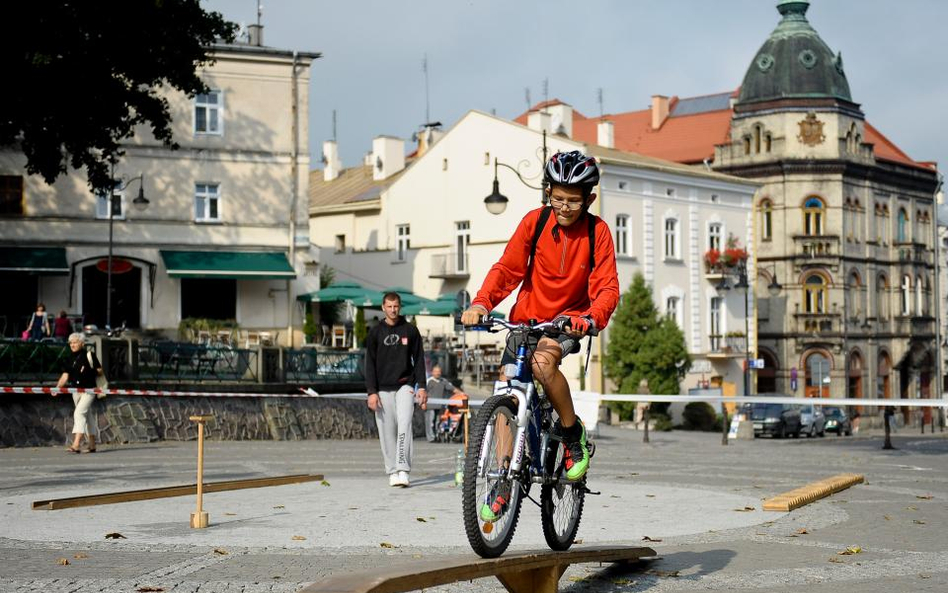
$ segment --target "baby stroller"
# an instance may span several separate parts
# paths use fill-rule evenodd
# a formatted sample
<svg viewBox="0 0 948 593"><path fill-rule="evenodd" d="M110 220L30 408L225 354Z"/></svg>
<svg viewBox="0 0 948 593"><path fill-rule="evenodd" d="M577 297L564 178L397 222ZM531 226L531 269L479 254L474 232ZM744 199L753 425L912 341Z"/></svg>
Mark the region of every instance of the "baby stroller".
<svg viewBox="0 0 948 593"><path fill-rule="evenodd" d="M437 442L462 442L464 437L463 420L463 409L467 408L468 404L468 396L463 393L457 392L449 398L447 406L437 420L436 432L435 434Z"/></svg>

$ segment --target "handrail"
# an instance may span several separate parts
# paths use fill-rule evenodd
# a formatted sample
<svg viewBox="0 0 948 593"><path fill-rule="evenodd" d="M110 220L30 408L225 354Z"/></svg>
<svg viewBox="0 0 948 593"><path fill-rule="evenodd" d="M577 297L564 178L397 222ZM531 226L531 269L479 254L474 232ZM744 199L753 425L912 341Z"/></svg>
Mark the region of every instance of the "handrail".
<svg viewBox="0 0 948 593"><path fill-rule="evenodd" d="M601 562L632 562L656 556L656 551L647 547L619 546L581 546L564 552L538 550L505 555L499 558L481 559L469 555L444 557L437 560L401 564L388 568L341 574L313 584L303 589L300 593L397 593L492 576L497 577L512 593L556 593L559 579L570 564Z"/></svg>

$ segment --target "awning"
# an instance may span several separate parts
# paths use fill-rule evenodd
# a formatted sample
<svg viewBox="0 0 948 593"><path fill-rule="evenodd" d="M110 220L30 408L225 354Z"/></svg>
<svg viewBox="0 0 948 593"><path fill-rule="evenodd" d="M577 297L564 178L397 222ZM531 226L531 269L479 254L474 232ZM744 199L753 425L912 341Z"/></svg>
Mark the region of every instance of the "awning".
<svg viewBox="0 0 948 593"><path fill-rule="evenodd" d="M66 250L62 247L0 247L0 272L22 272L41 275L68 275L69 269L66 258Z"/></svg>
<svg viewBox="0 0 948 593"><path fill-rule="evenodd" d="M292 279L296 277L295 271L289 263L285 253L280 251L266 252L185 251L169 251L161 250L160 254L170 277L189 278L251 279L255 280L270 279Z"/></svg>

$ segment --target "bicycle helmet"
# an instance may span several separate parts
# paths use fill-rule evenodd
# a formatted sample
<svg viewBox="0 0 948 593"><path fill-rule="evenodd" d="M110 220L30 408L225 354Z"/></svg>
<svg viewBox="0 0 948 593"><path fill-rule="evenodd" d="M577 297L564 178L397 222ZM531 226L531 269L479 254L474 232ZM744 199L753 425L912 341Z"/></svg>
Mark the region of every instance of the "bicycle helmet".
<svg viewBox="0 0 948 593"><path fill-rule="evenodd" d="M590 191L599 183L600 175L598 166L594 158L585 155L578 151L558 152L551 157L545 167L544 178L547 183L570 186L581 186L586 192Z"/></svg>

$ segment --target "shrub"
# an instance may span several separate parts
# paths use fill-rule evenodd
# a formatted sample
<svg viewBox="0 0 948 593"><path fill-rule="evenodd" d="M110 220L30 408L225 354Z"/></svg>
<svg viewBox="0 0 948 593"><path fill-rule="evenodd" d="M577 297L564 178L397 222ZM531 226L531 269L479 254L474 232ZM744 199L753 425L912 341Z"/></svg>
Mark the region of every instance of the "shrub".
<svg viewBox="0 0 948 593"><path fill-rule="evenodd" d="M715 430L719 425L716 412L711 405L705 402L691 402L685 406L683 413L683 427L687 430L710 431Z"/></svg>
<svg viewBox="0 0 948 593"><path fill-rule="evenodd" d="M673 430L673 425L670 418L666 415L662 414L658 414L651 417L654 418L654 430L659 431L667 432Z"/></svg>

